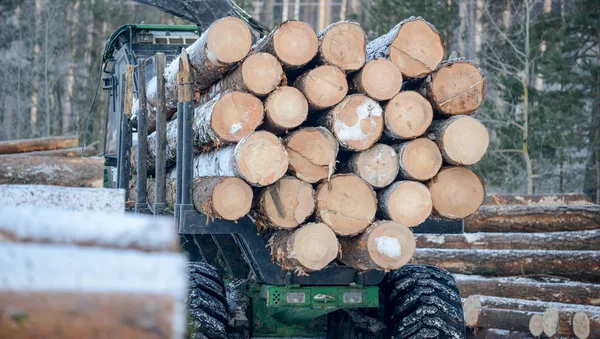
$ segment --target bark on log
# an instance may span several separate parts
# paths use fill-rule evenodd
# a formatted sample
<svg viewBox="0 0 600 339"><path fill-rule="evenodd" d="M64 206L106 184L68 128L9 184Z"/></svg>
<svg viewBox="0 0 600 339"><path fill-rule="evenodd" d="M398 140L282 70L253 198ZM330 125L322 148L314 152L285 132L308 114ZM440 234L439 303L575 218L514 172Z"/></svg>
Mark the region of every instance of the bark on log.
<svg viewBox="0 0 600 339"><path fill-rule="evenodd" d="M441 36L435 27L420 17L411 17L401 22L386 34L368 43L367 48L367 61L376 58L389 58L400 70L404 77L409 78L422 78L434 71L444 56L444 43Z"/></svg>
<svg viewBox="0 0 600 339"><path fill-rule="evenodd" d="M330 175L334 173L336 160L339 148L339 145L333 134L323 127L305 127L293 132L286 137L284 141L289 158L289 171L301 180L311 183L316 183L326 178Z"/></svg>
<svg viewBox="0 0 600 339"><path fill-rule="evenodd" d="M446 116L463 115L472 115L481 105L485 97L485 79L480 69L472 62L459 59L443 62L430 77L426 78L424 90L426 96L430 101L434 109L439 113Z"/></svg>
<svg viewBox="0 0 600 339"><path fill-rule="evenodd" d="M251 185L257 187L267 186L273 184L283 176L287 170L289 162L287 153L279 138L267 131L258 131L249 135L240 141L236 146L225 147L217 151L200 154L194 158L193 169L193 177L221 176L235 176L243 179ZM170 174L171 179L176 177L176 171L174 168Z"/></svg>
<svg viewBox="0 0 600 339"><path fill-rule="evenodd" d="M464 224L465 232L545 232L578 231L598 229L600 224L600 205L539 205L535 206L519 205L510 205L506 206L498 205L491 205L489 206L483 206L474 214L470 217L466 219Z"/></svg>
<svg viewBox="0 0 600 339"><path fill-rule="evenodd" d="M420 234L416 235L417 244L419 248L473 249L499 249L544 250L596 250L600 249L600 229L594 230L574 232L528 233L481 233L447 234L440 235L434 234Z"/></svg>
<svg viewBox="0 0 600 339"><path fill-rule="evenodd" d="M586 312L590 314L600 314L600 307L585 305L578 305L562 303L539 301L526 300L491 296L475 295L471 295L463 303L463 308L465 311L472 308L483 307L489 308L514 310L536 312L543 312L550 308L554 308L565 311L567 310L577 312Z"/></svg>
<svg viewBox="0 0 600 339"><path fill-rule="evenodd" d="M397 152L399 157L399 166L402 177L410 180L425 181L434 177L438 172L442 165L442 156L436 144L430 140L425 138L420 138L413 140L404 142L393 146Z"/></svg>
<svg viewBox="0 0 600 339"><path fill-rule="evenodd" d="M273 260L285 270L296 270L297 272L306 274L305 271L314 271L322 269L335 259L339 251L339 243L334 232L326 225L322 223L310 223L294 230L282 230L273 234L269 241L269 245Z"/></svg>
<svg viewBox="0 0 600 339"><path fill-rule="evenodd" d="M363 94L354 94L346 97L338 104L326 113L320 119L320 124L329 129L340 143L343 148L352 151L363 151L372 147L380 138L383 132L383 110L379 103Z"/></svg>
<svg viewBox="0 0 600 339"><path fill-rule="evenodd" d="M294 87L282 86L271 93L265 100L265 129L277 134L285 133L301 125L306 119L308 115L308 102L302 93Z"/></svg>
<svg viewBox="0 0 600 339"><path fill-rule="evenodd" d="M485 126L477 120L469 116L459 115L446 120L434 120L427 134L429 138L436 141L443 157L446 162L453 165L472 165L478 163L482 158L486 152L489 144L489 135Z"/></svg>
<svg viewBox="0 0 600 339"><path fill-rule="evenodd" d="M355 235L364 231L374 220L377 208L377 199L375 193L370 185L362 179L352 174L338 174L331 177L330 181L321 183L317 188L316 193L317 197L316 202L316 216L317 220L326 224L332 228L338 235L347 236Z"/></svg>
<svg viewBox="0 0 600 339"><path fill-rule="evenodd" d="M487 194L483 205L559 205L588 205L593 204L589 197L587 195L579 193L569 193L565 194L541 195L542 194L527 195L523 195L491 194Z"/></svg>
<svg viewBox="0 0 600 339"><path fill-rule="evenodd" d="M56 157L81 157L82 147L77 147L75 148L70 148L53 150L39 151L15 154L15 155L26 156L33 156ZM86 146L84 153L84 157L89 157L94 156L98 154L94 146ZM0 155L1 158L4 155Z"/></svg>
<svg viewBox="0 0 600 339"><path fill-rule="evenodd" d="M588 284L577 282L553 283L542 282L534 280L522 278L494 278L478 276L468 276L460 274L455 274L454 277L462 297L466 298L472 295L492 295L500 297L565 303L572 304L583 304L600 306L600 285Z"/></svg>
<svg viewBox="0 0 600 339"><path fill-rule="evenodd" d="M442 169L428 184L432 197L434 213L445 218L452 219L463 219L474 213L478 210L485 198L485 190L484 185L481 179L478 175L466 168L460 167L447 167Z"/></svg>
<svg viewBox="0 0 600 339"><path fill-rule="evenodd" d="M488 251L474 250L432 249L417 249L414 258L414 263L435 265L448 270L452 273L503 276L532 275L553 275L581 281L600 282L600 251L554 251L516 250L492 250Z"/></svg>
<svg viewBox="0 0 600 339"><path fill-rule="evenodd" d="M393 139L414 139L424 134L431 124L433 119L433 110L429 101L417 92L411 91L404 91L394 96L385 106L384 112L385 124L385 135Z"/></svg>
<svg viewBox="0 0 600 339"><path fill-rule="evenodd" d="M600 313L587 311L568 310L555 308L548 308L543 314L543 326L544 334L550 337L554 337L556 335L561 335L583 339L588 338L598 338L600 335Z"/></svg>
<svg viewBox="0 0 600 339"><path fill-rule="evenodd" d="M470 331L467 331L467 339L532 339L532 334L528 331L512 331L495 328L476 328Z"/></svg>
<svg viewBox="0 0 600 339"><path fill-rule="evenodd" d="M342 70L348 73L356 71L362 68L366 60L366 53L367 37L364 31L358 23L347 21L342 21L331 24L318 34L319 42L319 47L318 60L320 64L330 64L338 67Z"/></svg>
<svg viewBox="0 0 600 339"><path fill-rule="evenodd" d="M0 162L0 184L26 184L49 185L73 187L92 187L99 188L103 187L104 173L104 158L71 158L43 157L3 156Z"/></svg>
<svg viewBox="0 0 600 339"><path fill-rule="evenodd" d="M317 54L319 42L316 34L312 28L306 23L294 20L289 20L282 23L263 39L258 42L253 48L253 52L264 52L269 53L277 57L282 64L285 71L294 71L308 64Z"/></svg>
<svg viewBox="0 0 600 339"><path fill-rule="evenodd" d="M293 86L299 89L305 96L309 105L309 110L314 111L322 110L333 106L341 102L348 92L348 85L346 77L343 71L338 67L330 65L323 65L307 71L298 77L294 82Z"/></svg>
<svg viewBox="0 0 600 339"><path fill-rule="evenodd" d="M3 141L0 142L0 154L10 154L31 152L38 151L43 151L63 149L77 147L79 143L78 137L74 136L65 136L61 137L50 137L34 139L27 139Z"/></svg>
<svg viewBox="0 0 600 339"><path fill-rule="evenodd" d="M340 238L341 249L339 258L341 262L358 270L365 271L373 269L388 271L392 269L397 269L404 265L410 261L415 250L415 243L412 231L404 225L400 223L392 221L377 221L363 233L354 237Z"/></svg>
<svg viewBox="0 0 600 339"><path fill-rule="evenodd" d="M305 222L307 218L313 215L315 207L315 194L311 185L294 177L289 176L281 179L274 184L266 188L260 193L257 208L257 222L267 227L277 228L292 229L297 227Z"/></svg>
<svg viewBox="0 0 600 339"><path fill-rule="evenodd" d="M401 223L409 227L417 226L426 220L430 215L432 211L432 205L431 194L425 185L421 183L413 181L398 181L387 188L379 192L378 196L379 204L379 212L382 217Z"/></svg>
<svg viewBox="0 0 600 339"><path fill-rule="evenodd" d="M397 178L399 171L398 155L393 148L385 144L377 144L367 150L353 154L345 165L344 171L352 173L360 177L376 188L382 188L388 186Z"/></svg>
<svg viewBox="0 0 600 339"><path fill-rule="evenodd" d="M387 59L379 58L370 61L359 71L355 74L349 82L351 86L351 91L355 93L362 93L367 95L377 101L384 101L389 100L397 94L398 94L402 86L402 75L397 67Z"/></svg>
<svg viewBox="0 0 600 339"><path fill-rule="evenodd" d="M472 308L465 313L465 322L466 326L474 328L478 327L487 328L496 328L505 330L525 332L529 332L530 328L529 326L531 317L534 315L540 315L540 312L533 312L481 307L479 308Z"/></svg>

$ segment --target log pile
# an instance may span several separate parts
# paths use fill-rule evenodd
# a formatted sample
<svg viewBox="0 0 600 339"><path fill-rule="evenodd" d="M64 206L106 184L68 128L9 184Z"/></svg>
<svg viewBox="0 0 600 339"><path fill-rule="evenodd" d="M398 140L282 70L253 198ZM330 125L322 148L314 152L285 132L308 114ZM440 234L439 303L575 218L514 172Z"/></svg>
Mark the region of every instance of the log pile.
<svg viewBox="0 0 600 339"><path fill-rule="evenodd" d="M388 34L369 42L360 25L347 21L334 23L318 34L304 23L293 20L282 23L219 76L203 78L206 84L194 83L194 188L205 180L236 179L247 184L239 200L212 193L212 204L223 198L222 206L239 205L238 215L227 216L206 207L210 191L202 199L194 192L193 201L198 212L213 217L235 220L248 213L268 242L274 261L286 269L304 273L321 269L337 258L337 263L363 271L396 269L410 261L415 250L415 239L411 230L429 218L463 219L475 212L485 199L484 186L479 176L465 166L478 163L490 143L487 129L472 116L485 96L483 75L473 63L462 60L442 61L445 46L436 29L422 18L411 17L393 28ZM167 166L171 180L167 184L167 203L172 204L175 196L177 124L173 119L167 126ZM175 84L177 59L165 71L168 104L165 111L170 119L169 89ZM149 144L147 169L154 170L156 133L148 135ZM197 75L208 71L192 60L191 65ZM151 90L148 103L158 102ZM401 90L408 81L415 90ZM186 50L189 55L197 48L195 44ZM246 201L255 197L251 209ZM137 152L131 152L134 166ZM157 86L155 78L147 86ZM216 32L217 26L208 29Z"/></svg>

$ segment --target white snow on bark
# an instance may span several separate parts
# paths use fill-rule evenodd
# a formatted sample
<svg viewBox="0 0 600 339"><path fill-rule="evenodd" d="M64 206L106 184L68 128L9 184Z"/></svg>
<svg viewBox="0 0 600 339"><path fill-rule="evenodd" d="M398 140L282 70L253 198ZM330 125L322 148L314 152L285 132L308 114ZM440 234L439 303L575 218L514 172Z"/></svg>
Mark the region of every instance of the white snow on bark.
<svg viewBox="0 0 600 339"><path fill-rule="evenodd" d="M367 137L362 131L361 126L362 121L371 117L380 117L383 111L382 107L373 100L369 99L359 106L356 111L357 119L355 125L349 126L337 118L335 121L334 126L337 136L340 141L361 140ZM371 125L375 125L375 121L371 121Z"/></svg>
<svg viewBox="0 0 600 339"><path fill-rule="evenodd" d="M431 243L442 244L445 242L445 238L444 235L440 234L426 234L424 235L427 242Z"/></svg>
<svg viewBox="0 0 600 339"><path fill-rule="evenodd" d="M396 238L385 236L374 238L377 245L377 249L380 253L385 255L391 258L398 258L401 254L401 246Z"/></svg>
<svg viewBox="0 0 600 339"><path fill-rule="evenodd" d="M480 240L484 238L484 234L480 233L464 233L463 235L468 243L472 243Z"/></svg>
<svg viewBox="0 0 600 339"><path fill-rule="evenodd" d="M222 176L235 176L233 158L235 147L231 146L229 147L225 147L219 150L208 153L203 153L195 157L193 163L193 177ZM170 178L176 178L176 169L174 168L170 173Z"/></svg>

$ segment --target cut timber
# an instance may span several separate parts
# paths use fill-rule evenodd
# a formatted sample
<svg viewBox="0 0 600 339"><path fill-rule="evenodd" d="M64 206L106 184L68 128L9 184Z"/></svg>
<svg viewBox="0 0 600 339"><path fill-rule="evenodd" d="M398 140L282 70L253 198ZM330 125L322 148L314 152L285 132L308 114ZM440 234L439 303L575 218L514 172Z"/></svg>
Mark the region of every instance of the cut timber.
<svg viewBox="0 0 600 339"><path fill-rule="evenodd" d="M453 273L505 276L530 275L552 275L581 281L600 282L600 251L559 251L555 250L549 251L523 250L491 250L487 251L477 250L431 249L417 249L414 258L414 264L423 264L436 265Z"/></svg>
<svg viewBox="0 0 600 339"><path fill-rule="evenodd" d="M82 157L82 147L76 147L74 148L69 148L53 150L39 151L30 152L24 153L18 153L18 155L25 156L34 156L57 157ZM98 154L94 146L86 146L83 157L89 157Z"/></svg>
<svg viewBox="0 0 600 339"><path fill-rule="evenodd" d="M367 61L378 57L389 58L400 70L405 77L410 78L421 78L433 72L441 61L444 55L444 44L443 40L435 27L420 17L412 17L403 21L396 26L388 33L370 42L367 46Z"/></svg>
<svg viewBox="0 0 600 339"><path fill-rule="evenodd" d="M66 136L62 137L50 137L34 139L11 140L0 142L0 154L10 154L40 151L44 151L62 149L77 147L79 143L78 137L74 136Z"/></svg>
<svg viewBox="0 0 600 339"><path fill-rule="evenodd" d="M380 138L383 132L383 126L382 107L374 100L363 94L356 94L348 96L321 117L321 124L329 129L344 148L353 151L363 151L372 147Z"/></svg>
<svg viewBox="0 0 600 339"><path fill-rule="evenodd" d="M417 92L411 91L404 91L394 96L385 106L384 114L385 120L385 134L390 137L396 139L413 139L424 134L432 122L433 118L433 110L429 101Z"/></svg>
<svg viewBox="0 0 600 339"><path fill-rule="evenodd" d="M573 337L582 339L589 338L596 338L600 337L600 313L587 311L568 310L553 308L548 308L543 314L543 324L544 332L548 337L552 337L556 335L561 335L569 337Z"/></svg>
<svg viewBox="0 0 600 339"><path fill-rule="evenodd" d="M496 328L506 330L528 332L531 316L542 313L538 312L533 312L513 310L488 308L484 307L477 307L466 310L465 317L465 322L466 326L474 328L478 327L487 328Z"/></svg>
<svg viewBox="0 0 600 339"><path fill-rule="evenodd" d="M286 132L299 126L306 120L308 113L308 102L302 93L294 87L282 86L277 89L269 95L265 101L265 128L274 133L279 133Z"/></svg>
<svg viewBox="0 0 600 339"><path fill-rule="evenodd" d="M398 156L392 147L385 144L377 144L367 150L353 154L347 163L348 171L360 177L376 188L382 188L388 186L395 180L399 172L399 167Z"/></svg>
<svg viewBox="0 0 600 339"><path fill-rule="evenodd" d="M541 336L543 333L543 319L542 315L538 314L534 314L530 319L529 329L530 333L537 337Z"/></svg>
<svg viewBox="0 0 600 339"><path fill-rule="evenodd" d="M294 230L282 230L274 233L269 241L273 261L280 265L284 270L311 271L321 270L337 257L339 246L338 240L335 234L327 225L320 223L311 223Z"/></svg>
<svg viewBox="0 0 600 339"><path fill-rule="evenodd" d="M342 101L348 92L348 84L344 72L337 67L329 65L323 65L310 70L299 76L294 83L294 87L298 88L305 96L309 105L309 109L313 111L326 109L335 105Z"/></svg>
<svg viewBox="0 0 600 339"><path fill-rule="evenodd" d="M432 197L434 211L440 216L451 219L460 219L465 218L476 212L483 202L485 195L485 189L483 183L478 175L468 169L461 167L446 167L441 170L428 184Z"/></svg>
<svg viewBox="0 0 600 339"><path fill-rule="evenodd" d="M399 157L399 164L400 172L404 178L419 181L425 181L434 177L438 172L442 165L442 156L436 144L431 140L424 138L417 139L394 145Z"/></svg>
<svg viewBox="0 0 600 339"><path fill-rule="evenodd" d="M547 232L570 231L579 231L597 229L600 222L600 205L535 205L531 206L525 205L495 205L483 206L474 214L465 220L465 232Z"/></svg>
<svg viewBox="0 0 600 339"><path fill-rule="evenodd" d="M402 75L396 66L387 59L378 58L370 61L358 72L355 74L350 82L353 91L357 93L363 93L378 101L385 101L390 99L399 92L402 86Z"/></svg>
<svg viewBox="0 0 600 339"><path fill-rule="evenodd" d="M0 162L0 184L30 184L75 187L92 187L99 188L103 187L104 177L104 158L77 158L43 157L3 156Z"/></svg>
<svg viewBox="0 0 600 339"><path fill-rule="evenodd" d="M535 195L519 195L491 194L487 194L483 205L589 205L593 203L587 195L579 193L567 193L569 194Z"/></svg>
<svg viewBox="0 0 600 339"><path fill-rule="evenodd" d="M287 170L289 162L287 153L279 138L267 131L258 131L249 135L243 139L234 147L226 147L214 152L200 154L194 158L193 169L194 177L219 176L235 176L243 179L253 186L260 187L273 184L283 176ZM171 170L171 178L175 178L176 174L176 170Z"/></svg>
<svg viewBox="0 0 600 339"><path fill-rule="evenodd" d="M538 312L543 312L550 308L555 308L561 310L568 310L576 312L587 312L591 314L600 314L600 307L585 305L578 305L562 303L548 302L517 299L477 295L471 295L463 303L463 308L465 311L472 308L479 307L525 311Z"/></svg>
<svg viewBox="0 0 600 339"><path fill-rule="evenodd" d="M348 237L340 239L341 248L340 261L347 265L356 269L364 271L373 269L384 270L398 269L410 261L415 250L415 243L413 234L411 230L401 223L390 221L377 221L363 233L357 236L349 238Z"/></svg>
<svg viewBox="0 0 600 339"><path fill-rule="evenodd" d="M331 177L330 181L321 183L317 188L316 192L317 196L316 211L317 220L323 222L329 226L338 234L343 236L350 235L355 235L364 231L374 220L377 208L377 201L375 193L370 185L362 179L352 174L339 174Z"/></svg>
<svg viewBox="0 0 600 339"><path fill-rule="evenodd" d="M286 137L284 141L289 158L289 171L301 180L311 183L316 183L326 178L333 173L339 148L338 143L333 134L323 127L306 127L293 132Z"/></svg>
<svg viewBox="0 0 600 339"><path fill-rule="evenodd" d="M440 66L432 75L426 79L425 86L426 94L435 110L440 113L447 116L460 115L469 115L474 113L481 105L485 97L485 79L480 69L473 63L469 61L459 60L452 60L442 63Z"/></svg>
<svg viewBox="0 0 600 339"><path fill-rule="evenodd" d="M312 28L306 23L294 20L289 20L282 23L267 36L258 42L252 51L270 53L278 58L286 71L294 71L304 66L312 60L317 54L319 42L316 34Z"/></svg>
<svg viewBox="0 0 600 339"><path fill-rule="evenodd" d="M520 299L537 300L574 304L583 304L600 306L600 285L588 284L577 282L551 283L522 278L494 278L478 276L469 276L455 273L454 277L463 298L478 294Z"/></svg>
<svg viewBox="0 0 600 339"><path fill-rule="evenodd" d="M366 59L366 51L367 37L365 33L358 23L347 21L341 21L330 25L318 34L319 42L319 62L323 64L329 64L334 65L346 72L352 72L357 71L363 67Z"/></svg>
<svg viewBox="0 0 600 339"><path fill-rule="evenodd" d="M466 339L532 339L532 334L528 331L511 331L502 329L494 328L475 328L470 331L468 329ZM538 316L537 314L531 318Z"/></svg>
<svg viewBox="0 0 600 339"><path fill-rule="evenodd" d="M121 189L87 188L75 188L55 186L35 185L0 185L0 206L27 206L55 208L68 210L89 211L99 211L116 213L119 212L124 212L125 200L125 192Z"/></svg>
<svg viewBox="0 0 600 339"><path fill-rule="evenodd" d="M274 184L266 188L261 192L258 203L258 212L260 221L267 226L275 228L293 229L304 223L314 212L315 206L315 194L311 185L294 177L284 177Z"/></svg>
<svg viewBox="0 0 600 339"><path fill-rule="evenodd" d="M427 187L421 183L413 181L398 181L387 188L379 192L378 196L379 204L379 212L384 218L393 220L404 224L409 227L417 226L426 220L430 215L432 211L432 204L431 195Z"/></svg>
<svg viewBox="0 0 600 339"><path fill-rule="evenodd" d="M454 116L446 120L434 120L430 128L429 137L436 141L439 147L444 160L450 164L455 165L471 165L475 164L481 160L487 150L489 143L489 133L483 124L472 117L462 115L460 116Z"/></svg>

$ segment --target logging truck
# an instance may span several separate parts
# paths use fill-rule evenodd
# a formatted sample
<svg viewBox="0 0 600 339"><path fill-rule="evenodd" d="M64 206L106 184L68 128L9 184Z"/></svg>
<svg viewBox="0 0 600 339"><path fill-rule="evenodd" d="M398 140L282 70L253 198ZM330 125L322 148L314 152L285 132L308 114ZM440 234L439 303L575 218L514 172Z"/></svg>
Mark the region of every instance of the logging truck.
<svg viewBox="0 0 600 339"><path fill-rule="evenodd" d="M222 18L237 18L251 29L252 39L269 36L269 31L228 0L181 1L145 0L139 2L154 6L197 24L176 26L133 24L122 26L111 35L104 50L103 87L108 95L106 138L105 142L106 186L128 190L131 213L173 214L180 234L182 250L194 264L190 266L189 311L192 338L303 338L414 337L465 338L465 330L461 301L454 279L446 270L426 265L406 265L399 269L371 269L376 263L349 254L362 243L369 243L369 236L389 227L377 221L371 230L341 242L341 252L348 251L342 262L332 261L340 252L335 235L353 235L359 233L352 227L366 227L350 220L344 221L336 228L317 223L307 224L293 232L286 230L288 223L297 226L313 213L314 205L296 214L294 220L245 216L253 203L251 186L260 187L273 182L268 175L256 177L248 160L245 168L239 164L244 145L252 143L254 138L264 144L281 144L280 138L267 136L268 132L258 131L241 140L227 139L237 132L235 125L220 134L216 129L206 141L197 135L195 108L208 102L218 105L221 96L232 95L228 100L245 101L260 108L261 119L252 123L258 125L262 120L262 101L245 96L248 92L261 98L260 87L246 82L240 92L222 91L240 73L252 70L253 66L274 61L280 70L294 69L295 50L253 54L229 74L217 67L203 73L190 66L201 62L207 66L219 56L204 56L189 48L198 44L210 44L211 35L206 33L211 24L222 23L230 30L239 30L235 42L243 47L245 34L234 21L223 23ZM321 170L305 174L301 181L293 177L283 177L279 184L298 194L315 194L311 185L330 177L317 188L318 202L343 199L343 194L334 194L337 185L364 186L367 198L377 199L369 184L353 175L333 175L326 163ZM236 167L233 175L202 179L200 173L214 165L214 153L204 154L199 151L213 143L231 144L232 140L238 142L237 147L221 147L219 158L228 156ZM427 220L411 230L415 233L463 233L463 220ZM337 245L327 250L327 262L306 264L316 253L297 253L293 259L288 252L290 246L298 252L331 238ZM282 148L273 146L256 161L273 169L272 177L279 177L288 171L287 158L281 174L278 163ZM312 71L332 74L345 80L345 74L361 68L350 64L343 72L331 73L327 67L338 70L337 66L323 66ZM309 101L306 109L329 107L320 96L313 99L305 92ZM264 224L277 225L283 235L264 238ZM223 277L240 280L236 291L225 293ZM375 141L342 143L341 147L368 149ZM290 53L292 61L279 63L270 54ZM279 191L261 194L258 204L267 204ZM373 186L388 186L392 179L372 179ZM326 134L338 147L332 134L314 127L316 138ZM300 77L295 87L305 91L309 81ZM221 64L239 62L245 54L240 57L222 58ZM349 95L345 100L356 100L359 105L371 99ZM229 202L218 207L217 194L228 196ZM244 295L249 303L233 300L229 295ZM430 147L427 140L413 142L414 147ZM334 94L329 99L339 103L346 95ZM442 158L438 162L428 178L439 171ZM298 165L289 169L298 178ZM381 144L382 151L397 152ZM292 143L293 134L289 134L285 142ZM298 91L290 86L289 97ZM278 125L266 117L265 124ZM221 88L210 87L216 80ZM388 99L392 96L384 92L381 97ZM380 118L377 129L384 128ZM385 324L382 330L375 324Z"/></svg>

